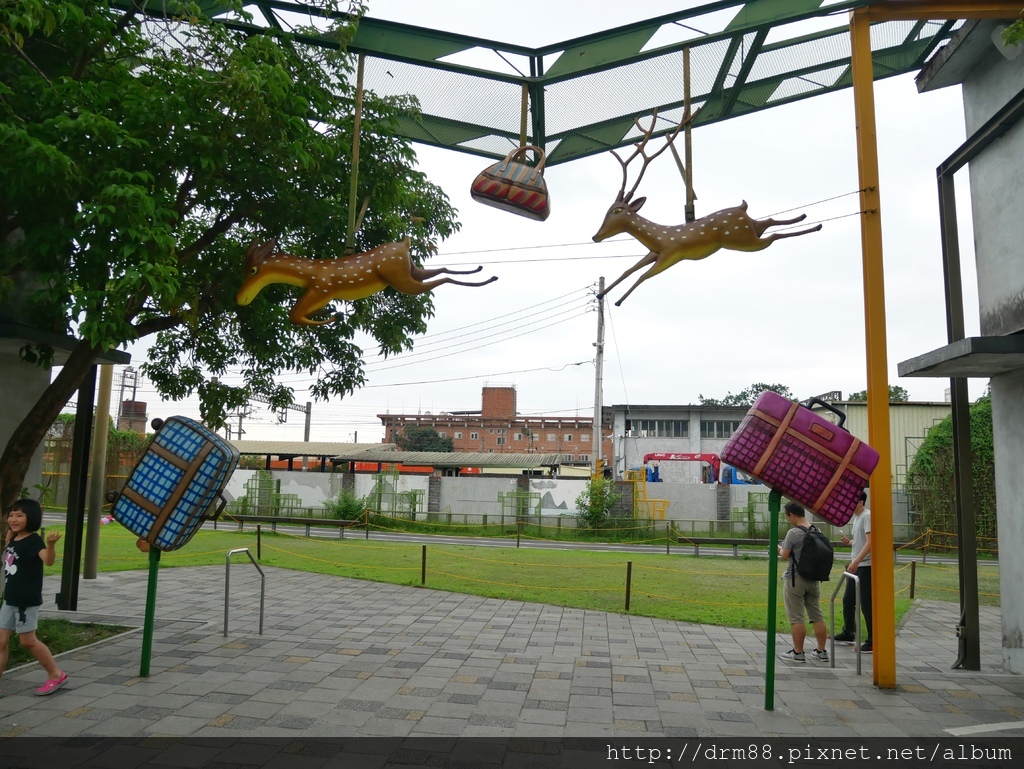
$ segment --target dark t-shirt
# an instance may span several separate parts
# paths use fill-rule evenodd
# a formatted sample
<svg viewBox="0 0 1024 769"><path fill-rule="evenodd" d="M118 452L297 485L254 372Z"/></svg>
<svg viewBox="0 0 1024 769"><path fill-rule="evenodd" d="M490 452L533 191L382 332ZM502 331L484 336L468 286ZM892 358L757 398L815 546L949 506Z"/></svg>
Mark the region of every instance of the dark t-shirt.
<svg viewBox="0 0 1024 769"><path fill-rule="evenodd" d="M42 589L44 564L39 554L47 547L41 537L34 532L23 538L12 540L4 550L2 559L5 578L4 602L15 607L42 606Z"/></svg>

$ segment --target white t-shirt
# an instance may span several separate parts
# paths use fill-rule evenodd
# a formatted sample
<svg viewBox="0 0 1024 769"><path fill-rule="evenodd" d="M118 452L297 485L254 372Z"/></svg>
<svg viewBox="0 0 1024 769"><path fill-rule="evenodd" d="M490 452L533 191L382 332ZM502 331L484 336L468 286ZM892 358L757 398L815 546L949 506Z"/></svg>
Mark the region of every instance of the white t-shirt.
<svg viewBox="0 0 1024 769"><path fill-rule="evenodd" d="M868 534L871 532L871 523L870 510L865 508L861 514L854 516L852 523L851 552L851 562L862 551L867 541ZM871 566L871 553L868 553L866 557L861 561L859 565L866 566Z"/></svg>

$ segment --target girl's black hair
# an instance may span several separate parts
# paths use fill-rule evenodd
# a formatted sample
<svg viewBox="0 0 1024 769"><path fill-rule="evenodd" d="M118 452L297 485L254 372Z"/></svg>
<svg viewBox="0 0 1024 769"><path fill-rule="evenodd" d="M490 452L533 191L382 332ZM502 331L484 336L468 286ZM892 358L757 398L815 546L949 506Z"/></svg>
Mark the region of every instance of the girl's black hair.
<svg viewBox="0 0 1024 769"><path fill-rule="evenodd" d="M42 527L42 511L41 507L37 501L28 498L17 500L12 506L11 511L20 511L24 513L27 519L26 530L30 532L36 532Z"/></svg>

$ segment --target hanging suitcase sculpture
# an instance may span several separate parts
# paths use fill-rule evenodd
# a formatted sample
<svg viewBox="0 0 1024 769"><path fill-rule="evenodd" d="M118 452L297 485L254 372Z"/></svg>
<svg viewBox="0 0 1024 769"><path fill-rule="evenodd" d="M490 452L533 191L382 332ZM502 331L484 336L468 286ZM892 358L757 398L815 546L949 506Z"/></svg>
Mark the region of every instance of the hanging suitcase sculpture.
<svg viewBox="0 0 1024 769"><path fill-rule="evenodd" d="M164 421L154 420L155 438L135 467L120 495L108 495L108 501L114 501L113 518L140 537L140 549L145 549L143 542L161 551L171 551L185 546L205 520L216 520L226 503L222 492L239 459L238 450L201 424L183 416L173 416Z"/></svg>
<svg viewBox="0 0 1024 769"><path fill-rule="evenodd" d="M503 161L494 164L478 174L471 186L471 196L478 202L530 218L542 221L548 217L550 209L546 183L543 177L543 170L546 158L542 149L532 145L526 145L510 152ZM532 150L539 159L535 167L515 159L520 155L524 156L528 150Z"/></svg>
<svg viewBox="0 0 1024 769"><path fill-rule="evenodd" d="M878 452L843 429L846 414L816 398L809 400L839 415L838 425L825 419L808 409L769 390L760 395L722 451L722 460L756 477L770 487L807 508L833 525L842 526L849 521L872 472L879 461Z"/></svg>

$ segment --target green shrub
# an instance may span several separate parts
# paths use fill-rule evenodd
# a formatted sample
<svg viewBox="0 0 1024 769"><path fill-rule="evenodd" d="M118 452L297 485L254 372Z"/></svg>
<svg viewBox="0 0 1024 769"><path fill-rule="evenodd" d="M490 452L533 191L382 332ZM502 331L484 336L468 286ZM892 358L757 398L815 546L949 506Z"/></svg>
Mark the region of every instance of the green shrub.
<svg viewBox="0 0 1024 769"><path fill-rule="evenodd" d="M621 496L616 489L614 481L602 478L590 478L584 490L577 498L575 503L579 514L579 528L598 529L605 521Z"/></svg>
<svg viewBox="0 0 1024 769"><path fill-rule="evenodd" d="M360 518L367 507L367 501L365 497L361 498L356 496L350 491L344 490L335 498L324 499L323 506L330 517L345 520L354 520Z"/></svg>

